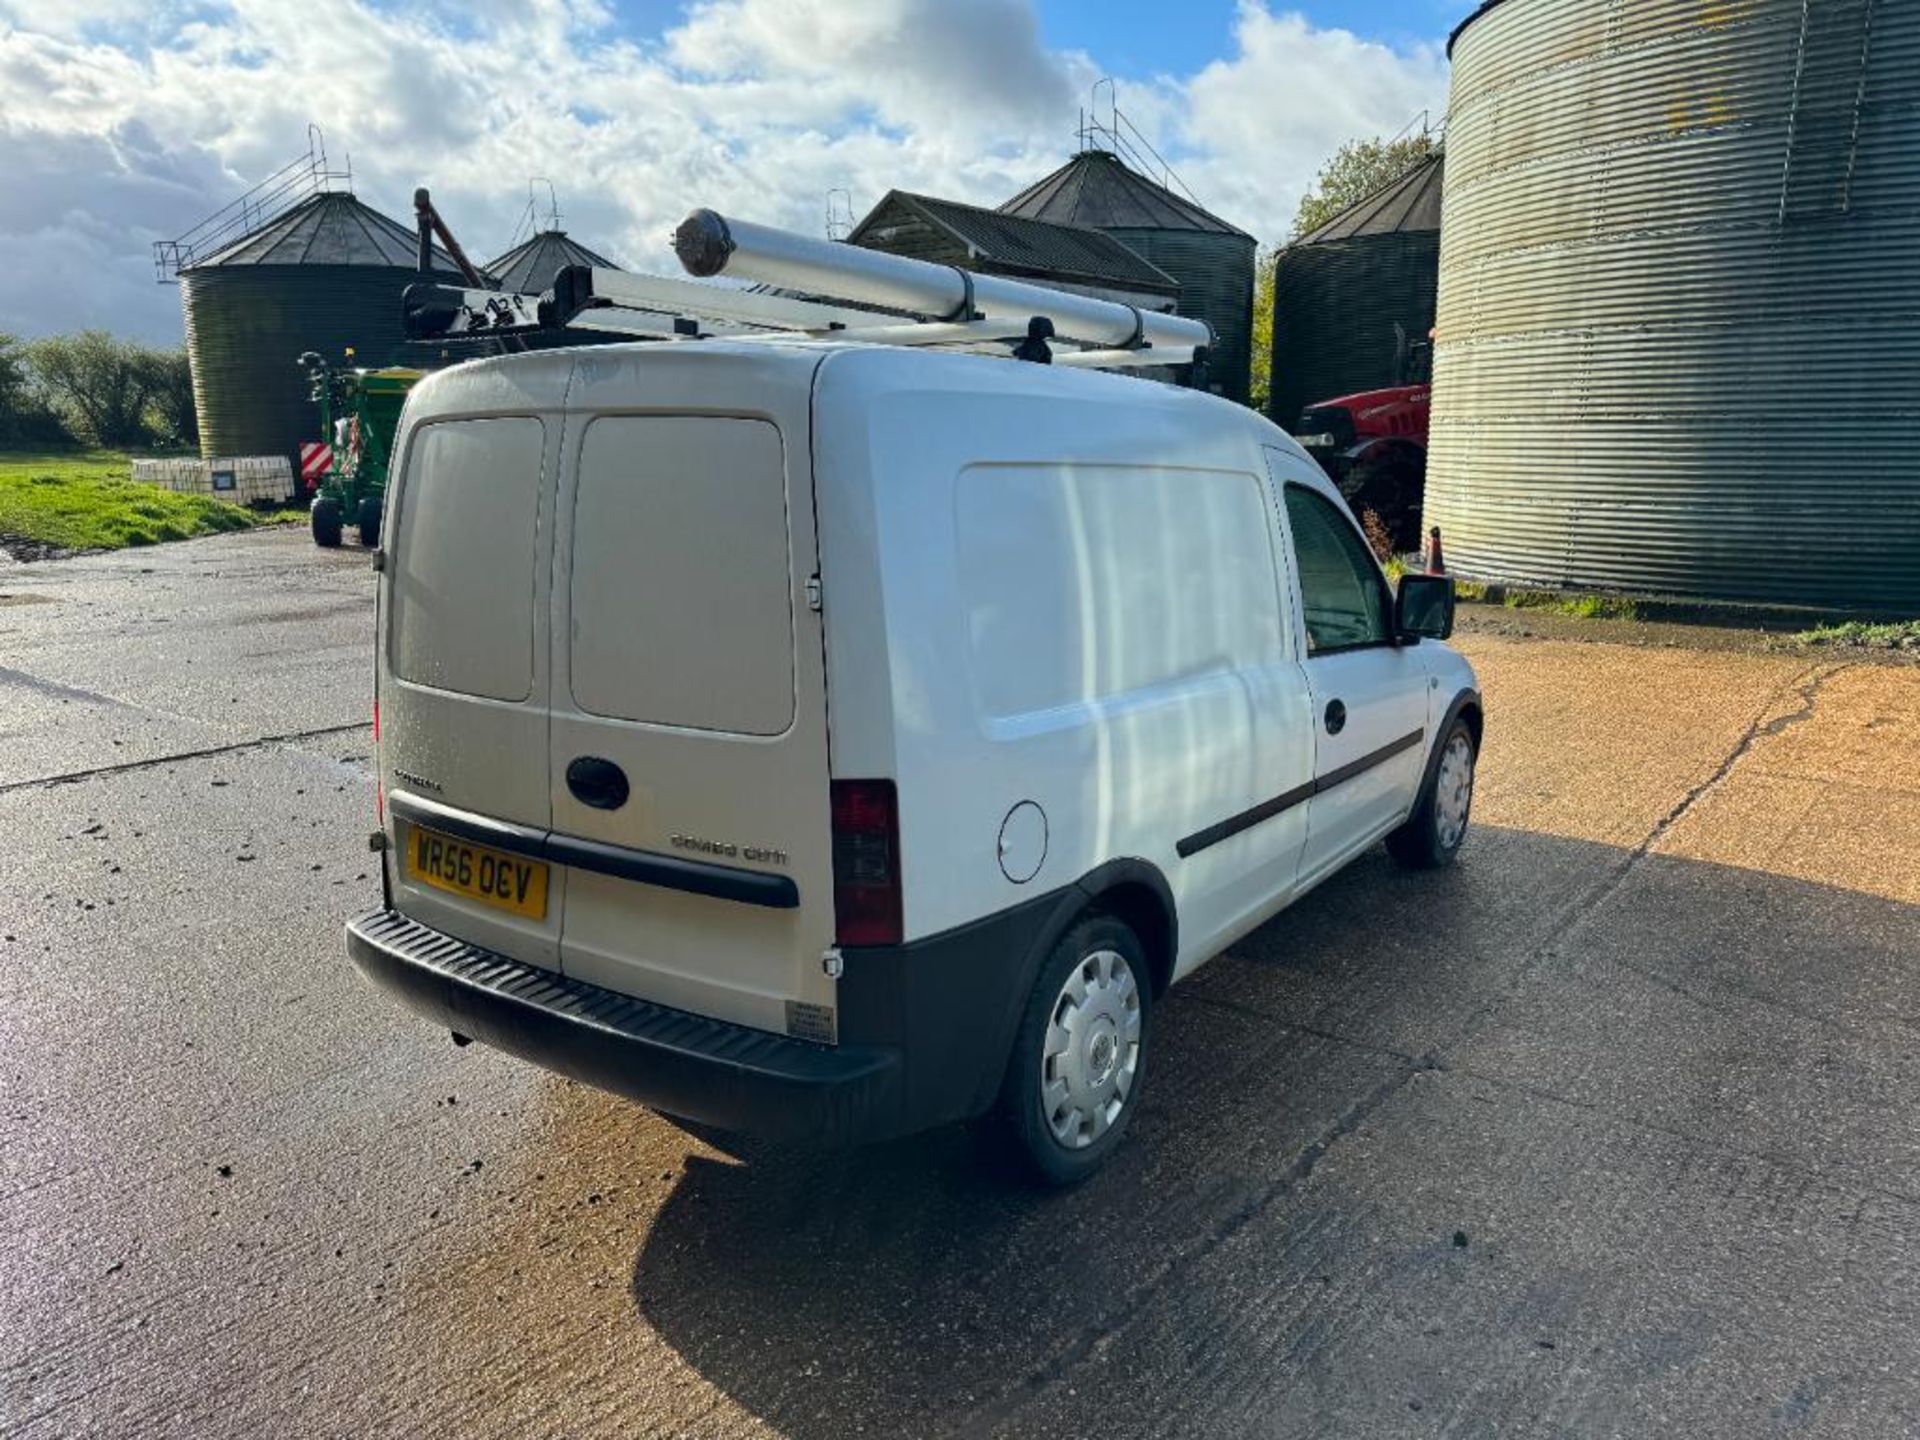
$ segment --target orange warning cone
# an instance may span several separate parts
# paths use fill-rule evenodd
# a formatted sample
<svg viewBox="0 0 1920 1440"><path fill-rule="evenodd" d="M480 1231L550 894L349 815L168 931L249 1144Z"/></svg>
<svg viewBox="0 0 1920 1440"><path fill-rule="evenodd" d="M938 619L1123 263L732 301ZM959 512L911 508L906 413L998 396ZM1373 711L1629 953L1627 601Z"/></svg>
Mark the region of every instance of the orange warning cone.
<svg viewBox="0 0 1920 1440"><path fill-rule="evenodd" d="M1425 561L1426 574L1434 575L1446 575L1441 532L1438 526L1430 528L1427 541Z"/></svg>

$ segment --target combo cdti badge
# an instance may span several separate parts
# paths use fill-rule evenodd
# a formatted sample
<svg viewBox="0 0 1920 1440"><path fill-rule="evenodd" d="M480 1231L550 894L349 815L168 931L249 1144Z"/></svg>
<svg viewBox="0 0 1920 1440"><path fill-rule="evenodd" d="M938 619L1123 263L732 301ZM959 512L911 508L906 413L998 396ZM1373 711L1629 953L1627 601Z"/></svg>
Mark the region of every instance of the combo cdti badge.
<svg viewBox="0 0 1920 1440"><path fill-rule="evenodd" d="M672 1114L727 1129L828 1143L878 1139L1002 1109L1040 1176L1064 1184L1093 1170L1119 1142L1150 1078L1154 1006L1171 985L1381 839L1404 865L1445 865L1463 842L1483 721L1473 671L1450 647L1451 582L1410 575L1393 591L1336 491L1293 441L1258 415L1212 396L1122 376L875 346L712 342L537 352L466 363L428 378L413 393L398 438L379 597L376 719L387 907L347 927L358 968L433 1022Z"/></svg>

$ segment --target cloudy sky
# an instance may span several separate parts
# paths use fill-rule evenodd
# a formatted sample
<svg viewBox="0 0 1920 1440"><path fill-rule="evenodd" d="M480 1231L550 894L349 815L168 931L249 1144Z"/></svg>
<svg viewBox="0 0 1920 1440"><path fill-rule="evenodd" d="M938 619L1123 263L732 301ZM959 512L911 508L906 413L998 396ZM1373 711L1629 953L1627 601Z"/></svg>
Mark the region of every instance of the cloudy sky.
<svg viewBox="0 0 1920 1440"><path fill-rule="evenodd" d="M310 121L366 202L405 221L413 187L426 183L468 250L485 259L505 248L523 218L532 177L552 180L567 230L622 264L672 272L666 237L686 210L701 204L813 233L822 231L829 189L849 190L857 216L894 186L992 205L1059 164L1074 150L1077 117L1097 79L1114 77L1121 105L1209 207L1265 240L1281 238L1318 163L1345 138L1396 132L1424 109L1439 117L1446 100L1444 37L1469 0L872 0L118 0L0 0L0 330L32 335L94 325L160 342L181 337L177 289L154 284L151 242L176 236L306 149Z"/></svg>

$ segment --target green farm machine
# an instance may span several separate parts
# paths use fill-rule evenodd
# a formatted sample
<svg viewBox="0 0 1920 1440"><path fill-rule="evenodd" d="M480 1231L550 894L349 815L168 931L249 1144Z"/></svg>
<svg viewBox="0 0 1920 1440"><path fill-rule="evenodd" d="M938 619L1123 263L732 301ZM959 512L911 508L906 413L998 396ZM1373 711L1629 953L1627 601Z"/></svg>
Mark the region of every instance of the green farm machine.
<svg viewBox="0 0 1920 1440"><path fill-rule="evenodd" d="M383 501L395 432L406 397L425 372L405 367L364 368L332 367L316 352L306 352L298 361L307 371L321 420L323 444L302 449L302 478L314 492L310 510L313 538L320 547L339 546L345 525L352 522L364 547L378 545Z"/></svg>

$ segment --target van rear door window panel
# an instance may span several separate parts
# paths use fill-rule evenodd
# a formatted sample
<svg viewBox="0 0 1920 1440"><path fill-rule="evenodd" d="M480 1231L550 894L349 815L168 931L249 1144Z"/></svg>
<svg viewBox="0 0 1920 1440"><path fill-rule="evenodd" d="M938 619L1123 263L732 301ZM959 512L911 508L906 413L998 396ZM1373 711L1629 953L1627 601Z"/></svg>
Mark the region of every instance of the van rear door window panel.
<svg viewBox="0 0 1920 1440"><path fill-rule="evenodd" d="M518 704L531 697L534 675L534 595L545 428L537 417L510 416L433 422L418 427L410 445L395 535L389 537L393 575L390 664L399 679L459 694Z"/></svg>
<svg viewBox="0 0 1920 1440"><path fill-rule="evenodd" d="M594 418L583 435L572 534L570 670L573 698L590 716L761 737L781 734L791 727L795 711L793 610L785 465L780 431L769 421L737 417L616 415Z"/></svg>

